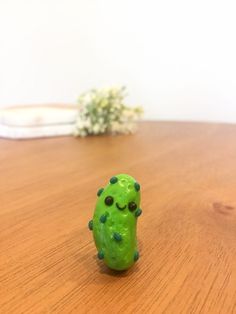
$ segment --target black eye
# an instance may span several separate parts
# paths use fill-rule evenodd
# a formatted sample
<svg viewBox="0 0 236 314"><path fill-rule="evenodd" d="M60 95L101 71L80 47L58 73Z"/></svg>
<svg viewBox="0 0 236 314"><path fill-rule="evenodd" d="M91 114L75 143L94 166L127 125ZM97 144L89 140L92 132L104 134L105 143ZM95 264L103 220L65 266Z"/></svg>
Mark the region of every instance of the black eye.
<svg viewBox="0 0 236 314"><path fill-rule="evenodd" d="M113 204L114 200L112 196L107 196L105 199L105 203L107 206L111 206Z"/></svg>
<svg viewBox="0 0 236 314"><path fill-rule="evenodd" d="M129 210L131 211L135 211L137 208L137 207L136 203L132 202L131 201L128 205Z"/></svg>

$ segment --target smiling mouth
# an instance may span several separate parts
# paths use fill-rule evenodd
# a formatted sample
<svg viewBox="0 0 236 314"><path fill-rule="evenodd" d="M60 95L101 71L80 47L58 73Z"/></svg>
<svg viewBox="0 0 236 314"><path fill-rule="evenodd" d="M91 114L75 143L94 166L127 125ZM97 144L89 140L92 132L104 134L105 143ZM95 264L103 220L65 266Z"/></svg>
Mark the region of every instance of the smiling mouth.
<svg viewBox="0 0 236 314"><path fill-rule="evenodd" d="M120 204L116 203L117 208L120 210L124 210L126 207L126 205L125 205L122 207L118 205Z"/></svg>

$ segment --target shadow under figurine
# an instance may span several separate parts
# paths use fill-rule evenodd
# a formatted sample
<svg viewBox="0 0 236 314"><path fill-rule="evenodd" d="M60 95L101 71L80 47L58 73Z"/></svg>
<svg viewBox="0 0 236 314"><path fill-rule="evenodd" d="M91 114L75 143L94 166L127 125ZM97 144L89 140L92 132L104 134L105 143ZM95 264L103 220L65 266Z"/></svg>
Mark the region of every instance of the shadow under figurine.
<svg viewBox="0 0 236 314"><path fill-rule="evenodd" d="M111 178L109 184L104 188L99 189L97 193L98 198L94 214L93 219L89 221L88 228L92 230L94 239L98 252L98 258L103 260L108 267L115 270L125 270L131 267L139 258L139 253L137 247L136 228L137 222L137 218L141 215L142 211L140 208L140 185L130 176L126 174L120 174Z"/></svg>

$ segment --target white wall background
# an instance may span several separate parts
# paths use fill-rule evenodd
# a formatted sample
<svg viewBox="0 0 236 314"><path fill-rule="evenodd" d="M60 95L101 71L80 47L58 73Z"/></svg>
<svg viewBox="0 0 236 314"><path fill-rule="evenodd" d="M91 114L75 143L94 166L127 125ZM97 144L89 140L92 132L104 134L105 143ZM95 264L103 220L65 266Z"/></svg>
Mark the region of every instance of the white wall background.
<svg viewBox="0 0 236 314"><path fill-rule="evenodd" d="M74 103L79 93L92 87L99 87L113 85L127 85L130 94L129 103L143 104L148 118L190 120L208 120L236 122L236 0L201 0L195 1L185 0L0 0L0 108L5 105L65 102Z"/></svg>

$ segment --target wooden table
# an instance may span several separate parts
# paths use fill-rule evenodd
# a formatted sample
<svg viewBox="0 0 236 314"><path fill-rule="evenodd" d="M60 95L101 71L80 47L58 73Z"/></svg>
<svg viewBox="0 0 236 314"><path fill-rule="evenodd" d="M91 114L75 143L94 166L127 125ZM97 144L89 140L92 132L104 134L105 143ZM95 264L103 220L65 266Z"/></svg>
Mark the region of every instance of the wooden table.
<svg viewBox="0 0 236 314"><path fill-rule="evenodd" d="M77 138L59 138L23 141L0 140L0 272L0 313L8 313L119 313L236 313L236 126L230 125L186 123L150 123L142 123L137 134L128 136ZM141 257L137 264L127 272L117 273L106 268L96 257L96 251L87 224L93 213L98 188L106 184L111 176L118 173L130 173L141 183L143 215L139 219L138 234Z"/></svg>

